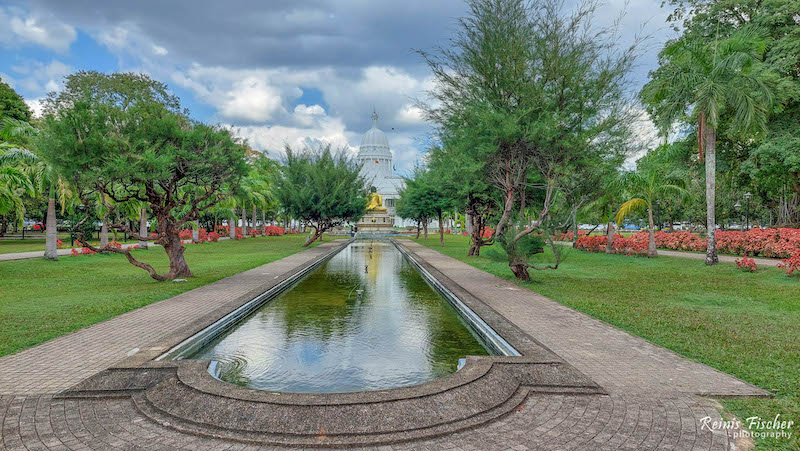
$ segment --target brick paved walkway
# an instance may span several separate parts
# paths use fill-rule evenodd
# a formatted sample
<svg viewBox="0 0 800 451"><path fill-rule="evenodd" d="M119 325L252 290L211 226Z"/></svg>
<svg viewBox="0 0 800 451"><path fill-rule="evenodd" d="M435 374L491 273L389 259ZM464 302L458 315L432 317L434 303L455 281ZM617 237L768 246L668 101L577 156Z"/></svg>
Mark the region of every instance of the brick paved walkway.
<svg viewBox="0 0 800 451"><path fill-rule="evenodd" d="M715 401L697 395L764 395L764 391L706 366L691 361L515 285L415 243L404 240L405 245L453 281L468 290L609 391L609 396L579 396L530 394L524 404L506 417L478 428L430 440L395 444L381 449L461 449L466 450L529 449L731 449L732 439L723 431L712 432L700 428L701 417L720 418ZM153 423L135 407L131 399L53 399L51 394L125 357L133 349L143 346L192 318L214 309L249 283L256 283L266 275L279 274L313 258L333 242L152 305L0 360L0 392L9 394L0 397L1 446L8 450L39 449L274 449L187 434Z"/></svg>

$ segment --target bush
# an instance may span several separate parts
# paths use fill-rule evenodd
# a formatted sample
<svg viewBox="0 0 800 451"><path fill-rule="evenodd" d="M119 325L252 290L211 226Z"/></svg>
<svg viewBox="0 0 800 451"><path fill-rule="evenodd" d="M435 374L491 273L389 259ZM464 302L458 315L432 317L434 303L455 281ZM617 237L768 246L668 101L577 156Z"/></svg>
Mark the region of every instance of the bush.
<svg viewBox="0 0 800 451"><path fill-rule="evenodd" d="M753 229L745 232L739 231L716 231L717 251L724 254L757 256L777 258L789 258L800 251L800 229L780 228L776 229ZM654 234L657 248L682 251L705 251L707 247L707 240L690 232L669 232L659 231ZM615 253L629 253L638 254L642 248L646 251L648 236L647 232L639 232L626 238L615 233L614 245ZM598 252L599 241L584 240L581 246L576 248L593 252ZM554 236L555 239L567 240L571 239L571 233Z"/></svg>
<svg viewBox="0 0 800 451"><path fill-rule="evenodd" d="M649 238L647 233L637 233L626 238L620 234L615 234L612 245L612 253L616 254L633 255L646 255ZM574 248L590 252L606 252L607 236L582 236L574 243Z"/></svg>
<svg viewBox="0 0 800 451"><path fill-rule="evenodd" d="M799 251L791 257L783 260L778 266L779 268L783 268L787 275L791 275L795 271L800 269L800 251Z"/></svg>
<svg viewBox="0 0 800 451"><path fill-rule="evenodd" d="M215 242L216 242L219 240L220 236L221 235L215 232L210 232L212 233L208 233L207 237L208 241Z"/></svg>
<svg viewBox="0 0 800 451"><path fill-rule="evenodd" d="M749 272L754 272L758 269L755 262L754 259L750 258L745 255L742 258L735 261L738 267Z"/></svg>

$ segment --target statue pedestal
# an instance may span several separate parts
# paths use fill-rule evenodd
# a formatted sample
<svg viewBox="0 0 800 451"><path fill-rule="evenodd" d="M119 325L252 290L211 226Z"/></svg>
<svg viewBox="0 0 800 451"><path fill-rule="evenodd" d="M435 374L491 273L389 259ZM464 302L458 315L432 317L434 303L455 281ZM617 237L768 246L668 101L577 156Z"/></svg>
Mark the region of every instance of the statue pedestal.
<svg viewBox="0 0 800 451"><path fill-rule="evenodd" d="M359 233L388 233L392 231L393 225L393 217L388 215L389 214L385 211L370 210L359 221L356 225L357 225Z"/></svg>

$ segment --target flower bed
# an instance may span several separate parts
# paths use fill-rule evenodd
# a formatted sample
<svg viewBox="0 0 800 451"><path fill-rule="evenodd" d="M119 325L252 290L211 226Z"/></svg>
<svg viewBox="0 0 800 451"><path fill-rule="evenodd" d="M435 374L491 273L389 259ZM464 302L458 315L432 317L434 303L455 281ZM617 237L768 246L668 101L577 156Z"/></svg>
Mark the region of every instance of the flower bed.
<svg viewBox="0 0 800 451"><path fill-rule="evenodd" d="M756 256L788 259L800 251L800 229L779 228L777 229L754 229L745 232L739 231L716 231L717 251L723 254ZM683 251L704 251L707 247L707 239L689 232L666 232L660 231L655 233L656 248ZM648 232L639 232L626 238L619 234L615 234L614 243L614 253L637 254L647 251ZM576 248L592 252L605 252L606 236L587 237L583 236L576 241ZM572 238L570 234L561 234L562 239Z"/></svg>

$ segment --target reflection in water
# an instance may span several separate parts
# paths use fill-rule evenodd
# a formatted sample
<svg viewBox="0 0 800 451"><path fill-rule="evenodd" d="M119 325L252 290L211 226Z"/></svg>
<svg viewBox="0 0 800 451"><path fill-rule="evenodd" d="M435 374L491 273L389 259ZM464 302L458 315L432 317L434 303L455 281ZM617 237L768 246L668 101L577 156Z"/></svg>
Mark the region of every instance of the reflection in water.
<svg viewBox="0 0 800 451"><path fill-rule="evenodd" d="M232 383L272 391L322 393L384 389L421 383L456 371L458 359L468 355L484 355L488 352L447 302L440 297L392 244L379 241L356 241L306 277L293 288L266 304L234 328L197 352L192 358L218 360L221 368L221 379Z"/></svg>

